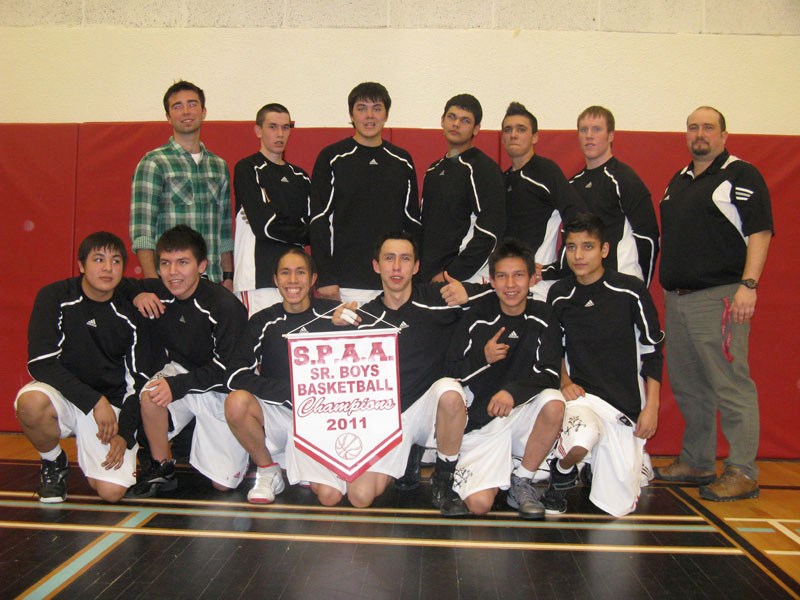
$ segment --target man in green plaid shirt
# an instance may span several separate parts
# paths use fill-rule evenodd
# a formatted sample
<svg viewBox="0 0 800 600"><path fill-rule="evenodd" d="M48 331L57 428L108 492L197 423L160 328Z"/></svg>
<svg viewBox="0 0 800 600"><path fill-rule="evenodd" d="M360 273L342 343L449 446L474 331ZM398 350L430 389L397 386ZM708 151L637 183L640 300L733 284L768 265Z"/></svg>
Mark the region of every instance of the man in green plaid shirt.
<svg viewBox="0 0 800 600"><path fill-rule="evenodd" d="M229 172L225 161L207 150L200 140L200 130L206 114L204 91L190 82L178 81L168 89L163 100L167 119L173 129L173 135L166 144L146 154L139 163L133 177L131 203L130 232L133 247L143 271L143 277L158 278L154 252L156 241L163 232L178 224L186 224L202 234L208 246L208 278L232 290L233 258L232 216L230 202Z"/></svg>

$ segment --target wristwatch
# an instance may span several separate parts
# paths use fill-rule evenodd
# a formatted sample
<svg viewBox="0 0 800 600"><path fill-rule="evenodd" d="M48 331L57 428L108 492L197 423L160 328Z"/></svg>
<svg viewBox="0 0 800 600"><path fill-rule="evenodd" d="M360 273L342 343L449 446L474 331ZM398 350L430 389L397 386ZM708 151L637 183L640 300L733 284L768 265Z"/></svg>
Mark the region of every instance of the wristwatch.
<svg viewBox="0 0 800 600"><path fill-rule="evenodd" d="M740 282L741 285L743 285L748 288L753 290L757 289L758 285L758 281L754 279L745 279Z"/></svg>

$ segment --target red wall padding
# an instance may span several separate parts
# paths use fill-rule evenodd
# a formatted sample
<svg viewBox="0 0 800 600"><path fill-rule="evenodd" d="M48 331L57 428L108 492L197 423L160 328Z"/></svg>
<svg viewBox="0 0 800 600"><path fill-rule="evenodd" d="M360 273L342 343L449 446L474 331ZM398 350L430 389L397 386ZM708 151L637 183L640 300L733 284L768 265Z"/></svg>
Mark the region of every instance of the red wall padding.
<svg viewBox="0 0 800 600"><path fill-rule="evenodd" d="M135 165L145 152L164 143L170 132L165 123L89 123L78 125L0 125L0 181L5 207L1 230L6 250L1 257L5 283L0 292L3 343L0 347L0 380L5 391L0 407L0 431L19 431L11 406L15 391L29 379L25 370L27 321L35 293L43 284L77 273L75 257L78 242L87 234L100 228L114 231L127 241L130 183ZM731 135L728 145L731 152L757 165L771 189L777 233L759 292L759 302L752 330L750 355L753 375L760 389L762 424L760 457L800 458L800 438L795 435L800 422L800 319L793 318L800 295L800 283L788 270L799 262L800 254L791 236L800 229L800 213L793 204L795 178L800 171L800 136ZM633 167L649 187L656 204L671 175L689 160L682 133L616 132L615 154ZM210 122L204 125L203 139L209 148L227 160L231 169L237 160L257 150L252 124L243 122ZM385 138L413 153L421 190L425 169L446 151L440 130L387 129ZM350 134L347 128L308 128L294 130L286 158L311 172L320 148ZM647 446L653 454L677 454L683 423L665 376L659 433ZM581 168L582 160L573 131L541 132L537 152L556 161L569 177ZM479 147L507 168L509 162L501 148L498 131L482 131L476 140ZM663 309L663 294L656 282L651 290L659 310ZM128 274L135 274L135 257L129 266ZM48 140L46 154L42 154L42 139Z"/></svg>
<svg viewBox="0 0 800 600"><path fill-rule="evenodd" d="M0 264L0 382L3 392L0 402L0 431L19 431L14 415L13 403L17 390L30 380L26 370L27 352L27 323L36 293L46 283L70 276L74 260L74 209L78 128L76 124L48 124L26 125L0 125L0 193L2 197L2 217L0 221L0 236L3 246Z"/></svg>

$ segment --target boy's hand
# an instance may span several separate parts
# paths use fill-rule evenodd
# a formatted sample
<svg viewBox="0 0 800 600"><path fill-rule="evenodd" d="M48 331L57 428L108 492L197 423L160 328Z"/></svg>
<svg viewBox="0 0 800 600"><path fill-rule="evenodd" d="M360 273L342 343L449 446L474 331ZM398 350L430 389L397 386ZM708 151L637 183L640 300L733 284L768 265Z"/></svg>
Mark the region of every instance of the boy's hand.
<svg viewBox="0 0 800 600"><path fill-rule="evenodd" d="M97 438L104 444L108 444L111 439L118 433L118 426L116 414L105 396L102 396L93 409L93 416L97 424L98 428Z"/></svg>
<svg viewBox="0 0 800 600"><path fill-rule="evenodd" d="M104 469L108 470L112 469L117 470L123 465L125 450L126 452L127 445L124 439L120 435L116 435L109 441L109 450L104 461L100 464Z"/></svg>

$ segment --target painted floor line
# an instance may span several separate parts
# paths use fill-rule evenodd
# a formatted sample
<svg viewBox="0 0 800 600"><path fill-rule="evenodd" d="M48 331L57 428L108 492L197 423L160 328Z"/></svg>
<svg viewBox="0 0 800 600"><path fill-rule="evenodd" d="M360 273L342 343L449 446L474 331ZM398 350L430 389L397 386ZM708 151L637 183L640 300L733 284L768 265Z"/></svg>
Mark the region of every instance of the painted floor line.
<svg viewBox="0 0 800 600"><path fill-rule="evenodd" d="M689 524L671 524L616 522L606 522L538 521L518 519L512 520L504 520L428 518L416 518L401 516L388 517L382 516L359 515L303 514L283 512L264 512L165 507L150 507L146 508L115 505L86 505L70 503L63 503L48 507L49 510L72 510L94 512L109 512L132 513L144 510L154 514L181 515L196 517L208 517L311 522L334 523L356 523L433 526L531 529L627 531L715 532L715 528L705 523ZM30 503L0 500L0 506L29 507ZM31 507L39 508L37 502Z"/></svg>
<svg viewBox="0 0 800 600"><path fill-rule="evenodd" d="M440 514L439 510L429 509L375 508L355 508L346 506L328 507L317 505L305 505L276 503L259 506L240 501L195 500L164 498L141 499L112 505L99 504L99 497L87 495L69 495L72 500L86 500L92 504L81 504L77 502L63 503L74 508L89 506L107 506L109 511L128 512L131 508L166 505L170 506L225 507L245 508L252 513L279 511L338 513L344 512L358 515L377 514L389 514L393 515L414 514L435 516ZM641 515L633 514L618 518L606 514L566 513L552 517L552 521L567 521L573 519L581 519L601 521L659 521L706 522L701 516L695 514L685 515ZM42 506L29 492L19 492L0 491L0 498L4 497L23 498L28 499L31 505ZM513 512L491 511L488 516L506 518L514 514ZM469 523L471 519L460 519Z"/></svg>
<svg viewBox="0 0 800 600"><path fill-rule="evenodd" d="M63 564L52 571L39 582L24 592L23 596L27 599L42 600L51 596L67 584L81 572L95 562L131 534L133 530L148 520L152 515L152 511L144 510L127 518L121 525L105 528L108 533L76 554ZM109 532L112 528L116 532Z"/></svg>
<svg viewBox="0 0 800 600"><path fill-rule="evenodd" d="M695 554L728 556L744 554L739 548L728 547L676 546L661 546L594 544L569 544L530 542L504 542L477 540L451 540L416 538L398 538L324 535L291 534L256 532L160 529L152 527L132 529L128 527L110 526L76 525L0 521L0 528L23 529L33 529L55 531L78 531L86 533L119 533L129 535L163 536L170 537L194 537L272 541L397 546L418 546L456 548L541 551L609 552L640 554Z"/></svg>

